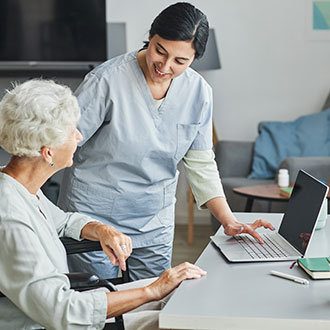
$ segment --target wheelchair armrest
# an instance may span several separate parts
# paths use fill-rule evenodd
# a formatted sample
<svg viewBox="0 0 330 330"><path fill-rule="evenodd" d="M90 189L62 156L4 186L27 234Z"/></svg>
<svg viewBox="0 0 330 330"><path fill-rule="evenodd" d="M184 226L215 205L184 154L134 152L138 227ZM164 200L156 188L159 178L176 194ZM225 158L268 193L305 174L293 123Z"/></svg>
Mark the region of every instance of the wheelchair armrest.
<svg viewBox="0 0 330 330"><path fill-rule="evenodd" d="M79 290L79 288L81 288L93 286L98 285L99 281L100 281L98 276L86 273L77 272L73 273L68 273L64 274L69 278L71 288L74 289Z"/></svg>
<svg viewBox="0 0 330 330"><path fill-rule="evenodd" d="M75 272L73 273L67 273L65 274L68 278L70 282L70 288L79 291L83 291L95 289L103 287L107 288L110 292L118 291L115 285L109 280L103 279L101 281L97 275L79 272Z"/></svg>
<svg viewBox="0 0 330 330"><path fill-rule="evenodd" d="M67 254L67 255L79 253L95 251L98 251L103 250L99 241L94 241L86 240L78 241L74 239L65 237L61 237L63 238L60 238L66 250Z"/></svg>

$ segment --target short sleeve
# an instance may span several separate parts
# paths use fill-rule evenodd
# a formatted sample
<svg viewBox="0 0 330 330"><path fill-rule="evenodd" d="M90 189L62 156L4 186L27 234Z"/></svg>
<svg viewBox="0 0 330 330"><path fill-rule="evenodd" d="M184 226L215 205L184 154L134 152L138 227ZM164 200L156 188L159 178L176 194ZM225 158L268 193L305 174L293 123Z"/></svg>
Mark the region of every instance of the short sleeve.
<svg viewBox="0 0 330 330"><path fill-rule="evenodd" d="M202 97L204 97L204 101L202 105L201 113L202 113L198 131L196 137L193 142L190 148L192 150L208 150L212 149L212 121L213 105L212 90L210 86L205 83L203 90Z"/></svg>
<svg viewBox="0 0 330 330"><path fill-rule="evenodd" d="M81 117L79 121L78 128L81 133L83 137L83 141L79 145L83 145L98 129L103 123L106 119L109 111L109 98L105 96L109 94L108 85L105 78L103 77L100 78L92 72L86 76L84 80L77 89L75 93L81 110Z"/></svg>

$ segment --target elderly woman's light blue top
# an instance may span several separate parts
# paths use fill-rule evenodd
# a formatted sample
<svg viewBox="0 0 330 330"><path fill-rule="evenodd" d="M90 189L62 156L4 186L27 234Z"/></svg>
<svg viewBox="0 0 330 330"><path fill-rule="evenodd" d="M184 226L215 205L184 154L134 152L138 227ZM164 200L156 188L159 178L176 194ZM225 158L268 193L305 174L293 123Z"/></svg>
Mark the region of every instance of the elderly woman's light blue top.
<svg viewBox="0 0 330 330"><path fill-rule="evenodd" d="M33 329L39 329L41 324L49 329L76 329L78 324L80 329L103 329L107 310L107 300L105 292L86 292L82 293L71 290L68 278L63 274L68 272L66 252L58 236L72 237L79 240L81 229L89 222L93 221L90 217L74 213L64 213L47 199L39 189L37 195L30 194L28 190L13 178L0 172L0 290L8 298L0 298L0 329L8 330Z"/></svg>

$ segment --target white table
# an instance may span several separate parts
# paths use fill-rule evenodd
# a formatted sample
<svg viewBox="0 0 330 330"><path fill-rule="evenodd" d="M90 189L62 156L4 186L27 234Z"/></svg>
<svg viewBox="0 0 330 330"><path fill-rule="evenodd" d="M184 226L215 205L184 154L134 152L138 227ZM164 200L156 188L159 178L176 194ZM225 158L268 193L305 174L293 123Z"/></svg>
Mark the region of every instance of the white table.
<svg viewBox="0 0 330 330"><path fill-rule="evenodd" d="M297 266L292 269L289 268L292 262L229 263L215 246L210 242L195 264L207 271L207 276L197 280L190 280L183 282L160 314L159 324L160 328L171 329L221 329L232 330L236 329L245 330L303 330L330 329L330 280L311 280L306 273ZM306 256L330 256L330 217L325 228L315 232L310 246ZM262 218L269 221L278 229L283 214L236 213L236 217L243 222L251 222L257 219ZM304 285L270 275L270 270L276 270L308 279L310 285Z"/></svg>

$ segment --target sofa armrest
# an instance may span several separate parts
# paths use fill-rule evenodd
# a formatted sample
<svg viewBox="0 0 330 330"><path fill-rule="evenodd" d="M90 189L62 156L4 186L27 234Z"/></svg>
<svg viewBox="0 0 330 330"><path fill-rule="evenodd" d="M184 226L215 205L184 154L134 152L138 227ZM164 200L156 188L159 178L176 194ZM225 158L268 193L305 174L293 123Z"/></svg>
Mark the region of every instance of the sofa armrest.
<svg viewBox="0 0 330 330"><path fill-rule="evenodd" d="M279 168L284 168L288 169L290 177L290 182L294 182L300 169L304 170L318 179L325 181L330 181L330 157L289 157L283 160L279 166Z"/></svg>
<svg viewBox="0 0 330 330"><path fill-rule="evenodd" d="M221 177L246 177L250 174L251 170L253 157L254 147L254 142L236 141L219 141L215 147L215 157Z"/></svg>

